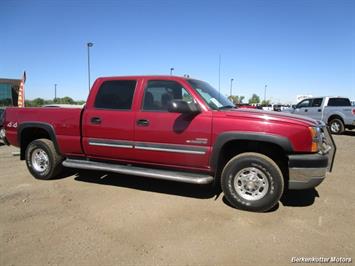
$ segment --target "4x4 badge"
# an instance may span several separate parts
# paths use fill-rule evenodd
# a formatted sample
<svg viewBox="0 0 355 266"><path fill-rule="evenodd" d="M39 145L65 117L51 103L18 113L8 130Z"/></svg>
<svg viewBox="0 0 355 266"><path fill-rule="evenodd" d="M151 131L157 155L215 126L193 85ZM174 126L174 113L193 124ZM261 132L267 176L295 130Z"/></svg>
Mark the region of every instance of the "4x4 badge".
<svg viewBox="0 0 355 266"><path fill-rule="evenodd" d="M13 127L11 128L17 128L17 122L9 122L7 125L8 129L9 128Z"/></svg>

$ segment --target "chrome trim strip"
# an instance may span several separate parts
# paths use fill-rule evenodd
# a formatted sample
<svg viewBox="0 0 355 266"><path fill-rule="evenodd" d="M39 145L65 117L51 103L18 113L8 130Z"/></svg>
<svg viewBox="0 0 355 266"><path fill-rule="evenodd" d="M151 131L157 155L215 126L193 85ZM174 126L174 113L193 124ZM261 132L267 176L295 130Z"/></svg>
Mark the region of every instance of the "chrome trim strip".
<svg viewBox="0 0 355 266"><path fill-rule="evenodd" d="M119 140L103 139L96 139L92 138L88 140L89 145L94 146L98 146L118 148L134 148L140 150L160 151L165 152L179 153L190 154L203 155L207 153L208 148L204 147L185 145L163 144L158 143L140 142L135 143L130 141Z"/></svg>
<svg viewBox="0 0 355 266"><path fill-rule="evenodd" d="M135 144L135 148L141 150L161 151L168 152L178 153L193 154L203 155L207 153L207 148L203 147L188 146L180 145L163 144L147 143L140 142Z"/></svg>
<svg viewBox="0 0 355 266"><path fill-rule="evenodd" d="M134 148L133 142L125 141L114 140L104 139L89 139L88 143L92 146L100 146L118 148Z"/></svg>
<svg viewBox="0 0 355 266"><path fill-rule="evenodd" d="M147 147L136 146L135 148L137 149L144 150L161 151L177 153L195 154L200 154L202 155L207 153L203 151L182 150L174 149L161 148Z"/></svg>
<svg viewBox="0 0 355 266"><path fill-rule="evenodd" d="M103 146L108 147L123 148L133 148L133 145L129 145L113 144L103 143L89 142L90 145L95 146Z"/></svg>

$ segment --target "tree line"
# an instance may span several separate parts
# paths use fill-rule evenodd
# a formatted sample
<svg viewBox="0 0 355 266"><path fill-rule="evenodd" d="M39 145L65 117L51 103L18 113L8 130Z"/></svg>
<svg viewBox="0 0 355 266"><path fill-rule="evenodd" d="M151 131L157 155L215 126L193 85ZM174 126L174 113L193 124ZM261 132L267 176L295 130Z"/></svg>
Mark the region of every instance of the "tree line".
<svg viewBox="0 0 355 266"><path fill-rule="evenodd" d="M255 104L268 105L270 104L270 100L264 100L260 101L260 97L256 94L253 94L251 98L248 99L248 103L251 104ZM245 99L245 96L242 96L232 95L228 97L229 100L235 104L243 104L243 100Z"/></svg>
<svg viewBox="0 0 355 266"><path fill-rule="evenodd" d="M67 97L57 98L53 100L48 100L41 98L36 98L32 100L25 100L25 106L28 107L39 107L44 105L61 104L62 104L81 105L85 103L85 101L77 101L73 100L71 97L65 96Z"/></svg>
<svg viewBox="0 0 355 266"><path fill-rule="evenodd" d="M25 100L25 106L28 107L39 107L44 105L59 104L81 105L85 103L85 101L79 100L81 101L76 101L71 98L71 97L66 96L61 98L57 98L53 100L48 100L41 98L36 98L32 100ZM270 100L264 100L260 101L260 97L256 94L253 94L248 100L249 105L250 104L255 104L268 105L270 104ZM235 104L243 104L245 99L245 96L244 96L233 95L228 97L229 100ZM0 106L11 106L11 100L9 99L4 99L8 101L6 102L0 102Z"/></svg>

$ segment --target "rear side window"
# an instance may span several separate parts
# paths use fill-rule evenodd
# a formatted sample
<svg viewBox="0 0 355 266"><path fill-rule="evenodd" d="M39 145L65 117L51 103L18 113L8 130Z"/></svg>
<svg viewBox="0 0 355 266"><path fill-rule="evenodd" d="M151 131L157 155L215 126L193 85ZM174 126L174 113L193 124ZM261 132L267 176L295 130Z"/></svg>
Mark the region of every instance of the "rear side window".
<svg viewBox="0 0 355 266"><path fill-rule="evenodd" d="M328 102L328 106L351 106L350 100L346 98L330 98Z"/></svg>
<svg viewBox="0 0 355 266"><path fill-rule="evenodd" d="M323 98L315 98L314 100L313 98L312 107L320 107L322 104Z"/></svg>
<svg viewBox="0 0 355 266"><path fill-rule="evenodd" d="M130 110L132 105L133 98L134 92L136 85L136 80L113 80L111 81L105 81L101 86L96 96L94 107L96 108L105 109L126 110Z"/></svg>

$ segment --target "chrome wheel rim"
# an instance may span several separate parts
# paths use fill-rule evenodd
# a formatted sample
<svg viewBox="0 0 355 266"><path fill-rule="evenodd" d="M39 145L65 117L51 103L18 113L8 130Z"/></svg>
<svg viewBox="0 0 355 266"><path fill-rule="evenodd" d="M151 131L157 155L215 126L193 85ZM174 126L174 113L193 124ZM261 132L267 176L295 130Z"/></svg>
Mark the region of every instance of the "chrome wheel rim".
<svg viewBox="0 0 355 266"><path fill-rule="evenodd" d="M333 122L331 125L331 131L336 133L339 132L340 128L340 124L337 122Z"/></svg>
<svg viewBox="0 0 355 266"><path fill-rule="evenodd" d="M40 172L44 172L48 169L49 165L49 160L48 155L43 149L39 148L37 148L32 152L31 159L32 166L35 171Z"/></svg>
<svg viewBox="0 0 355 266"><path fill-rule="evenodd" d="M269 188L269 181L267 178L266 174L259 169L254 167L247 167L249 168L244 168L238 172L235 176L234 181L234 187L239 196L246 200L253 201L258 200L262 198L266 195Z"/></svg>

